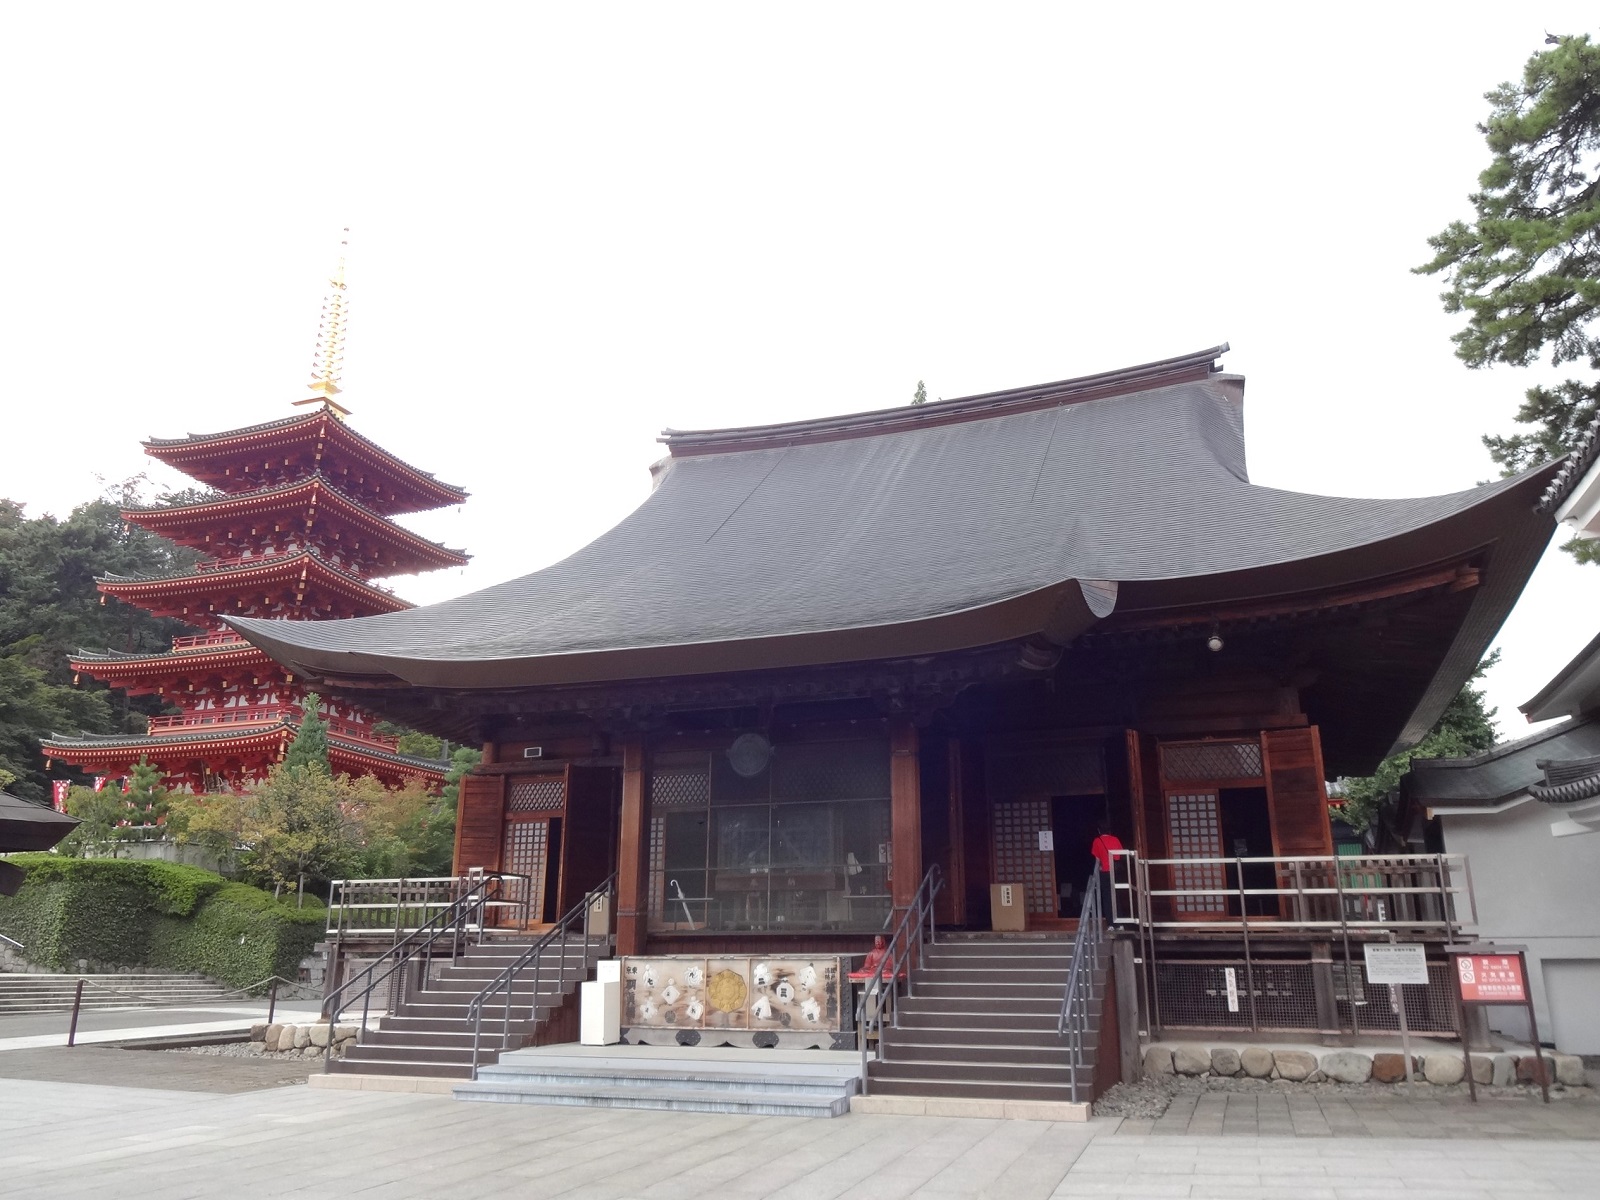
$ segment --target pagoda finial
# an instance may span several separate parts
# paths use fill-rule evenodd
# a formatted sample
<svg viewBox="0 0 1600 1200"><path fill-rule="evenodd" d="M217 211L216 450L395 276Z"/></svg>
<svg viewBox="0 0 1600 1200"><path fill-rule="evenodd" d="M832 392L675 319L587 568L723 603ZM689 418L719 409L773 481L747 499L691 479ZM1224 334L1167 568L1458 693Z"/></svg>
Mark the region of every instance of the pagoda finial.
<svg viewBox="0 0 1600 1200"><path fill-rule="evenodd" d="M329 280L330 290L323 305L310 387L314 395L294 403L298 405L323 404L341 418L350 412L332 399L339 392L348 310L346 298L345 261L349 231L347 226L340 241L341 252L334 275Z"/></svg>

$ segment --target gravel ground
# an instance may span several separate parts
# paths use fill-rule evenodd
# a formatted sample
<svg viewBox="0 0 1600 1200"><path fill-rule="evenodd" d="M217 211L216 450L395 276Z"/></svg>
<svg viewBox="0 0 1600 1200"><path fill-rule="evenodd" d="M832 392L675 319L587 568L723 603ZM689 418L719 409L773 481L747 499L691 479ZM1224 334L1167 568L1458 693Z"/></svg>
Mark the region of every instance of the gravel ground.
<svg viewBox="0 0 1600 1200"><path fill-rule="evenodd" d="M324 1054L320 1048L308 1047L298 1050L267 1054L261 1042L240 1041L228 1043L164 1048L164 1053L219 1057L264 1059L275 1062L296 1062L302 1060L314 1060L320 1062ZM335 1057L343 1057L340 1050Z"/></svg>
<svg viewBox="0 0 1600 1200"><path fill-rule="evenodd" d="M1096 1116L1117 1116L1136 1119L1157 1119L1165 1113L1174 1095L1210 1092L1280 1095L1342 1096L1351 1099L1403 1098L1407 1090L1402 1086L1378 1083L1346 1084L1332 1082L1302 1083L1250 1078L1207 1076L1203 1077L1163 1076L1144 1079L1134 1084L1117 1084L1095 1101L1093 1110ZM1539 1100L1542 1094L1537 1086L1494 1087L1479 1085L1479 1095L1503 1099L1525 1098ZM1554 1084L1550 1090L1551 1100L1600 1105L1600 1098L1592 1088L1567 1088ZM1466 1084L1444 1086L1419 1084L1415 1088L1416 1099L1466 1098L1469 1094Z"/></svg>

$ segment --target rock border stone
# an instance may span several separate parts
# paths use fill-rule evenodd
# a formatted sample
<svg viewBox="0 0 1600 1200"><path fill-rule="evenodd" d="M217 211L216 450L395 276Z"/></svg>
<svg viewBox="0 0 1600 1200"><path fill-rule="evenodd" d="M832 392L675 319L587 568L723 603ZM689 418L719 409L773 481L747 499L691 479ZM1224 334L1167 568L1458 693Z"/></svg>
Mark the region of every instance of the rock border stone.
<svg viewBox="0 0 1600 1200"><path fill-rule="evenodd" d="M1331 1049L1319 1055L1306 1050L1272 1049L1263 1046L1209 1047L1195 1043L1155 1043L1145 1048L1142 1058L1143 1077L1207 1076L1285 1080L1291 1082L1404 1083L1404 1056L1398 1053L1369 1054L1349 1049ZM1471 1062L1474 1083L1496 1085L1538 1083L1540 1067L1534 1055L1473 1054ZM1414 1082L1447 1086L1464 1083L1466 1065L1460 1052L1445 1050L1413 1055ZM1589 1087L1583 1060L1578 1056L1548 1052L1543 1055L1543 1071L1553 1085L1572 1088Z"/></svg>
<svg viewBox="0 0 1600 1200"><path fill-rule="evenodd" d="M251 1026L248 1039L252 1047L266 1054L284 1057L322 1058L329 1053L330 1035L328 1023L322 1022L315 1025L271 1024L259 1023ZM332 1028L332 1055L339 1058L357 1040L358 1026L340 1023Z"/></svg>

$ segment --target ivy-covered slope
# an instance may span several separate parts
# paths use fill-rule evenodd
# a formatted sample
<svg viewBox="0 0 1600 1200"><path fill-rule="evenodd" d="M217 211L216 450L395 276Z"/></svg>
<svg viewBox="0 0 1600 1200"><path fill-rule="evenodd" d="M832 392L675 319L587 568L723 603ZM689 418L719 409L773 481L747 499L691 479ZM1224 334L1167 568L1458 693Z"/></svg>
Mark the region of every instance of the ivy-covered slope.
<svg viewBox="0 0 1600 1200"><path fill-rule="evenodd" d="M18 896L0 899L0 932L23 944L27 960L54 970L72 970L80 959L106 966L138 966L158 970L196 971L240 988L274 975L294 980L298 966L325 929L326 911L319 903L300 909L273 899L272 894L193 867L150 861L69 858L51 854L17 854L6 859L28 872Z"/></svg>

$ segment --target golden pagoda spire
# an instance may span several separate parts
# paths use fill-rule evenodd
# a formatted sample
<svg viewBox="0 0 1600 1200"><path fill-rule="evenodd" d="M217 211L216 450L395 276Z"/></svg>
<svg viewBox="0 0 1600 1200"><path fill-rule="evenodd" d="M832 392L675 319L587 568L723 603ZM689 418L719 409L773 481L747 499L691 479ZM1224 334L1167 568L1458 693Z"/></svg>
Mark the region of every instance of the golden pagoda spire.
<svg viewBox="0 0 1600 1200"><path fill-rule="evenodd" d="M346 226L340 244L341 252L334 275L329 279L330 289L323 305L310 387L314 395L294 403L298 405L323 404L340 418L349 415L349 411L332 399L339 392L348 310L346 298L345 263L344 253L347 249L349 230Z"/></svg>

